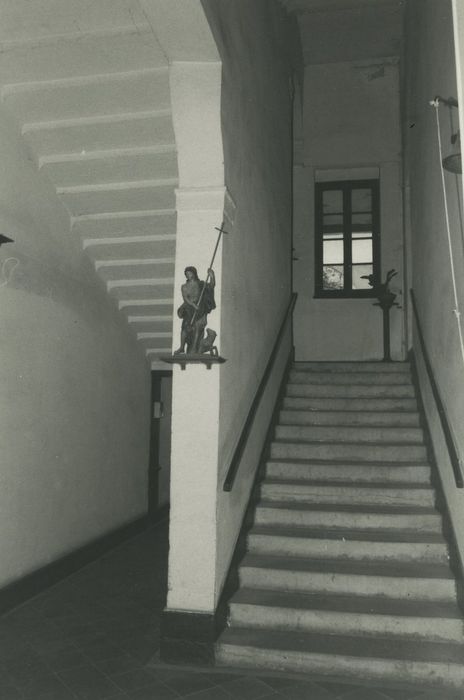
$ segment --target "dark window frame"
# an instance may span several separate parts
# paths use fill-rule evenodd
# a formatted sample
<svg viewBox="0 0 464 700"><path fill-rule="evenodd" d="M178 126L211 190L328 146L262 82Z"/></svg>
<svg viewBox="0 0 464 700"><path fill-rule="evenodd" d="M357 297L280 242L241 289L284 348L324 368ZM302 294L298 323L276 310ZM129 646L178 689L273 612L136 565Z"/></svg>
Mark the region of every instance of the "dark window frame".
<svg viewBox="0 0 464 700"><path fill-rule="evenodd" d="M352 289L352 237L353 229L351 221L351 191L357 189L372 189L372 228L372 233L373 267L374 281L376 285L380 283L381 262L380 257L380 182L378 178L360 180L346 180L315 183L315 291L314 298L372 298L376 296L373 288L356 290ZM343 190L343 206L344 278L344 289L323 289L323 192L329 190ZM362 225L356 225L356 231L362 231Z"/></svg>

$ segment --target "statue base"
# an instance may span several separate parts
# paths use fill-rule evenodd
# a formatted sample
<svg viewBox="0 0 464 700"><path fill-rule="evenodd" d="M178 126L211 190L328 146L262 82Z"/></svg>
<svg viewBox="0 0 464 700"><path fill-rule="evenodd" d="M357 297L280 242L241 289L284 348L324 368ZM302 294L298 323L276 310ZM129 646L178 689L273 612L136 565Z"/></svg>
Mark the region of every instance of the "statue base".
<svg viewBox="0 0 464 700"><path fill-rule="evenodd" d="M200 354L177 353L179 354L165 355L160 355L158 359L170 364L179 364L182 370L186 370L186 365L191 364L204 364L208 370L215 364L221 364L227 361L226 359L220 356L210 355L206 353Z"/></svg>

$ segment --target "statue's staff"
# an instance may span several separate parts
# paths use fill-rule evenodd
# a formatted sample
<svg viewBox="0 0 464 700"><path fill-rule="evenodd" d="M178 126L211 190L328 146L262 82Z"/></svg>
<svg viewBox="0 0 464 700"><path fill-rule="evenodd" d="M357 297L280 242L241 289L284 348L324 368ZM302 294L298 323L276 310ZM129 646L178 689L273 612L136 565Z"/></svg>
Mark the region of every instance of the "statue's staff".
<svg viewBox="0 0 464 700"><path fill-rule="evenodd" d="M215 229L219 232L215 247L211 261L208 270L207 276L205 281L199 298L197 303L197 307L194 312L194 313L190 322L190 326L194 326L193 325L196 319L197 313L201 307L201 304L208 281L210 277L210 271L213 267L214 262L221 238L223 234L228 234L228 232L224 230L224 220L219 228L215 226Z"/></svg>

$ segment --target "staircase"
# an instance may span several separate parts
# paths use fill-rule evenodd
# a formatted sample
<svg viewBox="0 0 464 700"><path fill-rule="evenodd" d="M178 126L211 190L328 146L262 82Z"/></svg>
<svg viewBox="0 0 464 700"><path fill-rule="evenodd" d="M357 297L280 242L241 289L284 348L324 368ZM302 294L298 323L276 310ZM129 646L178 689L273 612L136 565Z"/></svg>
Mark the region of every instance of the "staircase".
<svg viewBox="0 0 464 700"><path fill-rule="evenodd" d="M35 164L38 176L47 179L70 216L70 235L78 238L107 289L132 328L154 370L162 368L157 356L171 350L176 222L175 189L178 184L177 156L171 109L168 62L150 21L137 0L95 0L91 3L77 3L73 0L34 0L34 3L10 2L0 32L0 95L3 108L8 111L20 130L29 157Z"/></svg>
<svg viewBox="0 0 464 700"><path fill-rule="evenodd" d="M254 507L253 523L246 535L246 553L239 565L239 587L229 602L229 625L217 641L216 660L221 665L307 673L343 680L406 683L453 689L464 687L464 621L457 603L456 582L449 564L448 546L444 538L442 516L437 507L432 471L408 363L295 363L291 372Z"/></svg>

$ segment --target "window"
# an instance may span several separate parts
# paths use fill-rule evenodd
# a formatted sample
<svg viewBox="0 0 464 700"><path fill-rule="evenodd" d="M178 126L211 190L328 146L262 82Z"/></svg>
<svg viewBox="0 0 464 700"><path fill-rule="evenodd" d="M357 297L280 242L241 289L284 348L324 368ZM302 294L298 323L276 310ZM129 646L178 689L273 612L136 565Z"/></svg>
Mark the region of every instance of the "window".
<svg viewBox="0 0 464 700"><path fill-rule="evenodd" d="M315 197L316 288L315 297L374 297L373 290L367 279L362 278L366 275L373 275L376 285L380 280L380 243L379 180L364 180L360 181L316 182Z"/></svg>

